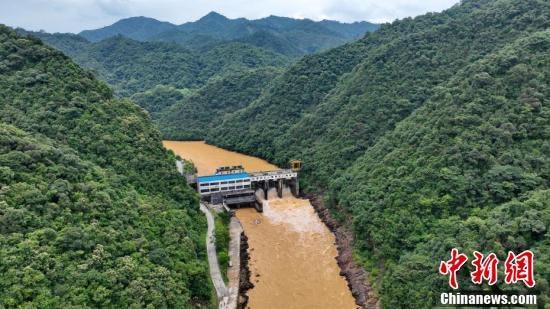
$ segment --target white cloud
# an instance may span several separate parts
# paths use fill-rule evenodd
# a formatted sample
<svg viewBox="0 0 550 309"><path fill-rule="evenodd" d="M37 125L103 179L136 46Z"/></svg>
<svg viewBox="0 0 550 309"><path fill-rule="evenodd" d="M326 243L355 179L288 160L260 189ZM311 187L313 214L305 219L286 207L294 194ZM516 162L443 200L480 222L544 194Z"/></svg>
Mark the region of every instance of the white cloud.
<svg viewBox="0 0 550 309"><path fill-rule="evenodd" d="M387 22L399 18L418 15L431 11L440 11L453 5L457 0L312 0L129 0L0 0L0 22L16 27L21 27L32 30L43 29L50 32L78 32L85 29L93 29L108 25L122 18L134 16L146 16L178 24L197 19L211 11L216 11L231 18L245 17L250 18L259 18L271 15L286 16L298 18L308 18L316 20L331 19L349 22L353 21L366 20L374 22Z"/></svg>

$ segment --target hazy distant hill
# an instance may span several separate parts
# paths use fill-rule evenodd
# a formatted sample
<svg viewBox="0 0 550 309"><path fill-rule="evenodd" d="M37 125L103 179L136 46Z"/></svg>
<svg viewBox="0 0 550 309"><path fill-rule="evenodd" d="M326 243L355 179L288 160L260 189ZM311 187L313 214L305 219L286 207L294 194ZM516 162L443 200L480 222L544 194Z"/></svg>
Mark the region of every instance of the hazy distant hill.
<svg viewBox="0 0 550 309"><path fill-rule="evenodd" d="M176 26L167 22L162 22L155 19L141 16L142 17L134 17L120 20L109 26L93 30L84 30L78 34L92 42L96 42L113 36L122 35L136 40L145 41L163 32L176 28Z"/></svg>
<svg viewBox="0 0 550 309"><path fill-rule="evenodd" d="M199 48L226 41L240 41L293 56L315 52L340 45L351 40L359 38L367 32L377 30L379 25L366 22L344 23L326 20L319 22L306 19L295 19L283 17L271 16L256 20L249 20L244 18L230 19L215 12L211 12L197 21L176 25L144 17L134 17L121 20L111 25L99 29L82 31L80 35L93 43L113 36L120 35L140 41L160 41L175 42L190 48ZM274 39L278 42L274 45L269 39Z"/></svg>

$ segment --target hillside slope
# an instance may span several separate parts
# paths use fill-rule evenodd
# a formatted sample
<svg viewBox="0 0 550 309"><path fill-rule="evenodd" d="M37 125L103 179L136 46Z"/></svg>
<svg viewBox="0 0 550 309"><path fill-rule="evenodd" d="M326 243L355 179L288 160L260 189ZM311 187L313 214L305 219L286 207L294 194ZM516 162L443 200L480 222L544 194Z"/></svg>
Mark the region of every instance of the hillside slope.
<svg viewBox="0 0 550 309"><path fill-rule="evenodd" d="M317 190L327 193L327 203L335 216L353 225L358 256L372 275L372 279L385 307L431 307L445 284L445 278L437 273L438 262L454 246L470 254L472 250L493 251L504 261L506 251L532 248L538 258L537 275L541 283L533 292L540 292L542 300L548 302L548 246L549 128L548 110L543 106L548 94L550 4L546 1L468 0L441 13L409 18L383 26L376 32L367 34L364 39L318 55L305 57L272 82L259 98L243 109L229 115L208 133L207 142L262 157L283 166L293 158L304 160L302 179L307 191ZM514 289L525 292L521 287L498 285L494 289ZM426 294L432 303L426 304Z"/></svg>
<svg viewBox="0 0 550 309"><path fill-rule="evenodd" d="M162 146L159 132L147 121L147 115L138 107L129 101L113 99L111 90L62 54L42 44L39 40L20 36L8 28L0 25L0 155L0 274L0 307L30 306L35 307L185 307L210 302L211 290L203 240L205 223L198 211L197 197L174 170L174 156L166 152Z"/></svg>
<svg viewBox="0 0 550 309"><path fill-rule="evenodd" d="M550 212L550 111L544 107L544 100L550 96L549 78L550 64L550 31L546 30L521 38L461 70L446 83L438 87L424 105L398 124L395 130L384 136L343 174L331 188L331 197L334 204L352 215L359 248L371 267L384 263L386 270L381 279L382 301L389 307L401 305L399 299L406 299L413 308L424 305L426 294L435 297L446 289L444 278L437 273L437 261L448 254L451 247L457 247L464 252L495 252L503 262L509 250L520 252L528 249L533 251L537 259L535 271L538 285L530 291L522 285L507 286L502 280L492 290L512 290L530 294L540 294L539 302L548 304L550 300L550 240L549 236ZM464 290L481 289L471 284L468 272L461 272L460 284Z"/></svg>
<svg viewBox="0 0 550 309"><path fill-rule="evenodd" d="M191 94L186 96L180 95L180 99L176 103L172 103L170 107L162 110L156 121L165 139L174 140L203 140L207 132L224 118L234 111L244 108L250 102L257 98L272 79L281 73L280 69L267 67L261 69L237 71L221 76L210 81L204 86ZM140 98L136 101L157 101L151 96L158 96L159 92L150 94L151 98Z"/></svg>
<svg viewBox="0 0 550 309"><path fill-rule="evenodd" d="M424 103L440 83L446 82L461 68L524 35L548 27L549 13L548 5L543 1L527 1L519 3L511 1L464 1L462 5L450 9L440 14L430 14L385 25L377 32L367 34L364 39L319 55L306 57L293 66L280 78L272 83L270 89L248 107L235 113L208 136L208 140L215 144L264 157L278 164L285 164L290 159L300 157L304 162L310 179L317 186L326 187L334 172L349 166L382 135ZM248 130L242 130L242 123L249 124Z"/></svg>

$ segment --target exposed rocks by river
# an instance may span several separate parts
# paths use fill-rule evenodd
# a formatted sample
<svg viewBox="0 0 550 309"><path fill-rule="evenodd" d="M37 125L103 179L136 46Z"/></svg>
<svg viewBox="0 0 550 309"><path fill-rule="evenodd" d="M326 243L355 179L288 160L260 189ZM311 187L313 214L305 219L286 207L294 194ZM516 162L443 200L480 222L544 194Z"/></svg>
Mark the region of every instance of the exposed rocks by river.
<svg viewBox="0 0 550 309"><path fill-rule="evenodd" d="M254 287L250 280L251 273L248 266L248 262L250 258L248 252L248 240L247 236L243 233L241 233L240 256L241 261L240 266L239 294L238 309L245 308L248 302L248 297L246 294L248 290Z"/></svg>
<svg viewBox="0 0 550 309"><path fill-rule="evenodd" d="M368 280L366 271L359 265L355 261L352 253L353 247L353 234L337 220L333 218L329 211L325 206L322 197L314 194L307 194L303 197L309 199L311 204L321 219L332 232L335 235L338 253L337 260L339 266L341 270L341 274L345 277L349 287L355 299L357 304L363 308L373 309L379 307L379 303L376 295L371 285Z"/></svg>

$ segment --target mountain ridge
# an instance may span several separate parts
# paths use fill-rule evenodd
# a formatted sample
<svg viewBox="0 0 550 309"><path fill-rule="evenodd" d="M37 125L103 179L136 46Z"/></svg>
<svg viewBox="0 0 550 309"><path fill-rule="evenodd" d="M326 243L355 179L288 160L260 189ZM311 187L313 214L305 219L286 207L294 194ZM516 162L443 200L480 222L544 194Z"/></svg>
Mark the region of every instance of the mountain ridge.
<svg viewBox="0 0 550 309"><path fill-rule="evenodd" d="M90 30L85 30L77 33L91 42L96 42L116 35L123 34L127 37L142 41L145 40L151 36L172 29L176 26L168 22L164 22L151 18L143 16L138 16L121 19L111 25L96 29Z"/></svg>
<svg viewBox="0 0 550 309"><path fill-rule="evenodd" d="M254 41L249 37L259 32L267 32L286 39L287 43L302 54L311 53L339 45L351 40L356 39L367 32L377 30L379 25L364 21L360 22L344 23L338 21L324 20L319 22L308 19L295 19L287 17L272 16L256 19L249 19L243 18L231 19L213 11L193 22L188 22L178 25L143 16L124 18L110 25L98 29L81 31L79 35L92 42L97 42L119 34L139 41L156 41L175 42L193 48L197 43L197 38L202 36L202 40L211 41L245 40L254 45ZM300 44L299 40L308 37L307 41L316 40L314 44ZM260 43L259 47L263 47Z"/></svg>

